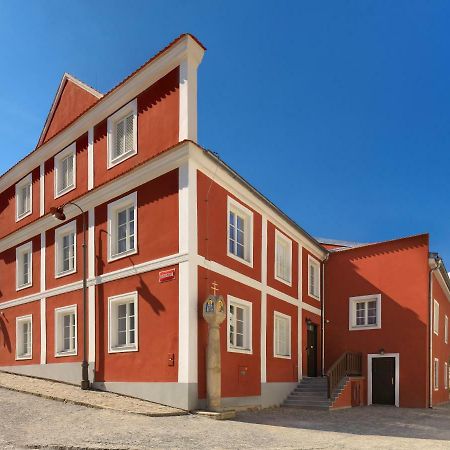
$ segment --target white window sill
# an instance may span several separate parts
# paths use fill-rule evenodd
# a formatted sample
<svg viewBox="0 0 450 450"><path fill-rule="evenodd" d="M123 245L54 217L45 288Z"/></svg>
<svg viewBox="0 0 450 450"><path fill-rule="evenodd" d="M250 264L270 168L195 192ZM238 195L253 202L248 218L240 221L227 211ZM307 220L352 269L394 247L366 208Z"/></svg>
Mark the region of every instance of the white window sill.
<svg viewBox="0 0 450 450"><path fill-rule="evenodd" d="M252 354L252 349L247 349L235 347L228 347L227 350L228 352L237 353L248 354Z"/></svg>
<svg viewBox="0 0 450 450"><path fill-rule="evenodd" d="M290 287L292 287L292 282L290 279L289 281L279 277L276 275L274 276L275 280L276 280Z"/></svg>
<svg viewBox="0 0 450 450"><path fill-rule="evenodd" d="M135 345L131 345L133 346L126 346L109 348L108 353L118 353L133 352L138 351L138 347Z"/></svg>
<svg viewBox="0 0 450 450"><path fill-rule="evenodd" d="M16 291L19 291L27 288L32 287L32 283L29 283L24 285L18 286L16 287Z"/></svg>
<svg viewBox="0 0 450 450"><path fill-rule="evenodd" d="M24 360L30 360L32 359L32 355L30 354L31 355L26 355L16 356L15 360L17 361Z"/></svg>
<svg viewBox="0 0 450 450"><path fill-rule="evenodd" d="M75 268L67 271L62 272L55 274L55 279L61 278L71 274L73 274L77 272L76 267Z"/></svg>
<svg viewBox="0 0 450 450"><path fill-rule="evenodd" d="M289 360L291 359L291 355L280 355L274 354L274 358L285 359Z"/></svg>
<svg viewBox="0 0 450 450"><path fill-rule="evenodd" d="M71 185L58 192L56 192L54 197L55 199L60 197L75 189L76 187L76 185L74 184L72 185Z"/></svg>
<svg viewBox="0 0 450 450"><path fill-rule="evenodd" d="M309 292L308 291L308 295L309 297L314 299L320 302L320 296L315 295Z"/></svg>
<svg viewBox="0 0 450 450"><path fill-rule="evenodd" d="M64 357L73 356L77 356L77 351L68 351L64 352L59 352L55 354L55 357Z"/></svg>
<svg viewBox="0 0 450 450"><path fill-rule="evenodd" d="M366 330L370 330L381 329L381 325L373 325L369 326L352 326L348 329L351 331Z"/></svg>
<svg viewBox="0 0 450 450"><path fill-rule="evenodd" d="M437 337L439 334L439 333L435 331L434 332L434 333Z"/></svg>
<svg viewBox="0 0 450 450"><path fill-rule="evenodd" d="M133 149L133 150L127 152L114 159L108 161L108 169L110 169L114 167L124 161L128 159L137 154L137 149Z"/></svg>
<svg viewBox="0 0 450 450"><path fill-rule="evenodd" d="M31 215L32 214L32 210L31 210L27 212L22 214L23 215L17 216L16 217L16 222L18 222L27 217Z"/></svg>
<svg viewBox="0 0 450 450"><path fill-rule="evenodd" d="M253 262L251 261L249 261L234 254L229 252L227 252L227 256L236 260L237 261L250 267L253 268Z"/></svg>
<svg viewBox="0 0 450 450"><path fill-rule="evenodd" d="M125 252L113 255L109 255L108 258L108 262L110 262L127 257L132 255L137 254L138 250L136 249L132 249L134 250L129 250Z"/></svg>

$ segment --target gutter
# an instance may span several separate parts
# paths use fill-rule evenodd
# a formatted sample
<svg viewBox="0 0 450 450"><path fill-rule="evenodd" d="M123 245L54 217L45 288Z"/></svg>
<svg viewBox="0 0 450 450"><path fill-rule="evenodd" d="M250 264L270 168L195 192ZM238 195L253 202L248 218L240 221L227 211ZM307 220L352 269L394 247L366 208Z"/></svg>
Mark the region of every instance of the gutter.
<svg viewBox="0 0 450 450"><path fill-rule="evenodd" d="M321 294L322 292L321 311L321 368L322 376L325 376L325 369L324 371L325 363L325 326L326 322L325 321L325 271L326 263L329 259L330 254L328 253L323 261L322 272L322 287Z"/></svg>
<svg viewBox="0 0 450 450"><path fill-rule="evenodd" d="M443 262L440 256L436 253L429 253L429 263L430 267L429 274L429 346L428 350L429 354L429 390L428 407L433 409L433 393L434 389L433 382L434 379L433 374L433 326L434 322L433 317L434 313L433 296L433 272L439 269L442 273ZM447 277L446 283L449 277L447 273Z"/></svg>

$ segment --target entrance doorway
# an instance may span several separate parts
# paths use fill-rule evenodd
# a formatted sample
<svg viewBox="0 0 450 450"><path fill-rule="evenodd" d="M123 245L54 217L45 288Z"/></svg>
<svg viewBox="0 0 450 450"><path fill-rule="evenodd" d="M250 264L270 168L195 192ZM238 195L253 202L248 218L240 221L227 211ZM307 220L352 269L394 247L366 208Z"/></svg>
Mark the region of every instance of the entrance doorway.
<svg viewBox="0 0 450 450"><path fill-rule="evenodd" d="M307 373L307 377L317 377L317 325L310 322L307 322Z"/></svg>
<svg viewBox="0 0 450 450"><path fill-rule="evenodd" d="M368 384L369 404L392 405L398 406L398 385L399 379L398 354L386 354L384 355L368 355Z"/></svg>

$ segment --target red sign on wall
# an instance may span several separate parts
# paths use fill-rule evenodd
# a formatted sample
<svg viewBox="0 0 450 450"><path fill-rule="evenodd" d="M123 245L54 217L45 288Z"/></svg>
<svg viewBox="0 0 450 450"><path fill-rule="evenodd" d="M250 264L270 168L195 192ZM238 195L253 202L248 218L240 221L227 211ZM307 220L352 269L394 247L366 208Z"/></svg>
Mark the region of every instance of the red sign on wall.
<svg viewBox="0 0 450 450"><path fill-rule="evenodd" d="M172 268L167 270L161 271L159 273L159 281L160 283L169 281L175 279L175 268Z"/></svg>

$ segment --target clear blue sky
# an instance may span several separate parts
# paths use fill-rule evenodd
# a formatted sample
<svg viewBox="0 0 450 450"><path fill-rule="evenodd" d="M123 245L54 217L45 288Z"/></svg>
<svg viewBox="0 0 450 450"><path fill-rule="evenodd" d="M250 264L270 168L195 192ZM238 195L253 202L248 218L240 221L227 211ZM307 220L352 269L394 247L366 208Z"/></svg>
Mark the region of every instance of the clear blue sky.
<svg viewBox="0 0 450 450"><path fill-rule="evenodd" d="M0 11L0 84L1 173L34 148L62 74L67 71L101 91L108 90L179 34L189 32L197 36L208 49L199 70L199 143L214 151L313 235L366 242L388 239L424 232L431 232L432 250L439 251L450 265L450 198L448 193L450 154L450 1L431 1L249 1L44 1L24 2L3 0Z"/></svg>

